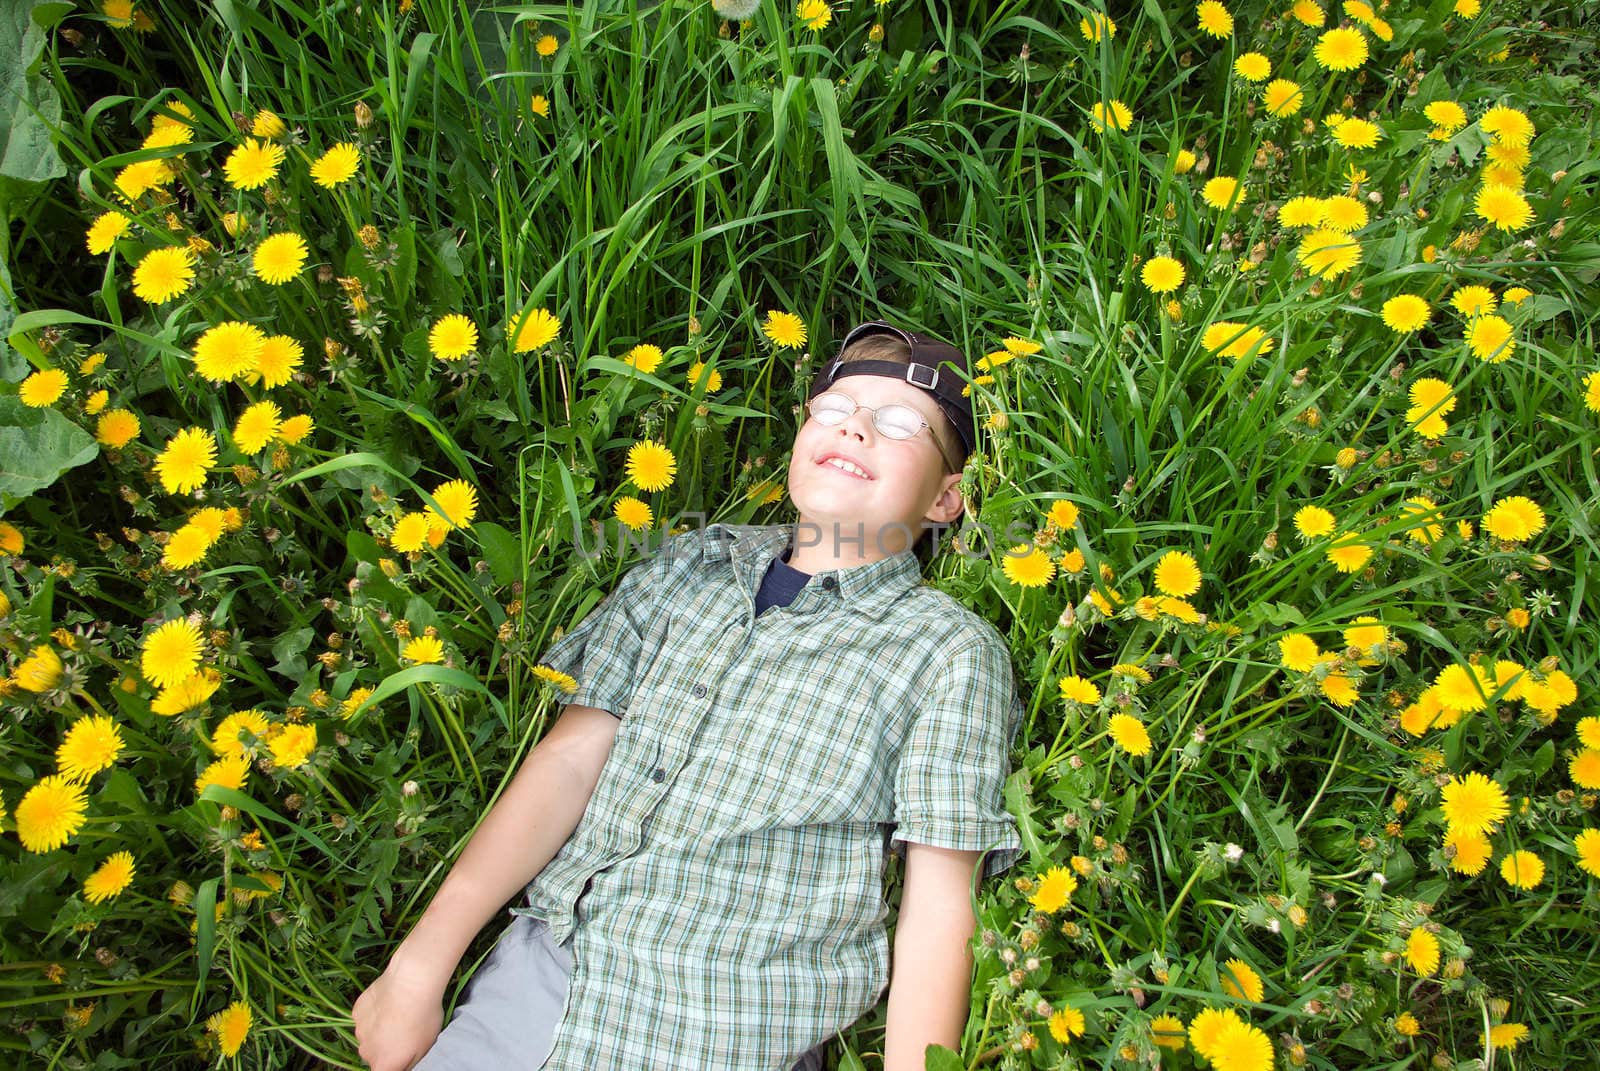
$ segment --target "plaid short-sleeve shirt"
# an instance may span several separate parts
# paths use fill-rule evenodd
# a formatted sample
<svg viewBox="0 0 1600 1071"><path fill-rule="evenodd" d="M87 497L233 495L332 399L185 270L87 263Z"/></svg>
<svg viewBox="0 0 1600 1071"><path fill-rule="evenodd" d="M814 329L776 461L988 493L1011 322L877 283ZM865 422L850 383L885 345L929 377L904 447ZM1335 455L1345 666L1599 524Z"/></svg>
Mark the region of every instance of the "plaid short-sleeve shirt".
<svg viewBox="0 0 1600 1071"><path fill-rule="evenodd" d="M575 969L546 1070L639 1067L732 1071L779 1071L870 1009L887 985L889 961L882 882L887 846L900 840L986 853L987 872L1006 868L1021 848L1001 795L1021 710L1006 646L991 626L943 593L922 585L918 563L909 551L862 567L816 574L791 604L754 616L755 592L770 560L792 543L794 527L716 526L672 538L649 560L633 568L605 601L547 651L542 661L579 681L568 701L611 710L622 722L592 799L570 840L528 888L527 913L546 920L556 941L572 938Z"/></svg>

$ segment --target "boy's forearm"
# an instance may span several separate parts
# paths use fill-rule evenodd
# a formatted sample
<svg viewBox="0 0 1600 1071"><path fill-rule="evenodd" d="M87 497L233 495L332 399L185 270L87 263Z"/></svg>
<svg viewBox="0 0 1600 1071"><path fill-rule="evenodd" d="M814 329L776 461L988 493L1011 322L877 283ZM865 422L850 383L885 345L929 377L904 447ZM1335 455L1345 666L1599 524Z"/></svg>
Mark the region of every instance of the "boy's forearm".
<svg viewBox="0 0 1600 1071"><path fill-rule="evenodd" d="M503 905L539 874L569 838L582 817L603 764L603 753L593 751L586 757L542 745L530 753L504 793L485 816L419 920L391 956L392 967L443 988L474 936ZM610 714L594 712L609 720Z"/></svg>
<svg viewBox="0 0 1600 1071"><path fill-rule="evenodd" d="M901 927L894 946L893 977L889 992L884 1071L924 1071L926 1046L934 1043L959 1051L961 1035L969 1014L972 958L969 949L973 928L969 919L945 918L917 926L913 933Z"/></svg>

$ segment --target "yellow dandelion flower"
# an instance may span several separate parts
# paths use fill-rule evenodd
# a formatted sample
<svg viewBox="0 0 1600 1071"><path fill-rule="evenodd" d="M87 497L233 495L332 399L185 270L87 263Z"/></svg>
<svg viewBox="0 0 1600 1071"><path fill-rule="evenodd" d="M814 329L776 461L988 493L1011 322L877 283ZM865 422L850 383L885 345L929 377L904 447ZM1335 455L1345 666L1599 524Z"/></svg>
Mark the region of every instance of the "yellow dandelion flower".
<svg viewBox="0 0 1600 1071"><path fill-rule="evenodd" d="M194 343L193 360L196 372L212 383L224 383L256 372L259 358L267 337L256 325L235 321L226 321L207 329Z"/></svg>
<svg viewBox="0 0 1600 1071"><path fill-rule="evenodd" d="M1231 36L1234 26L1233 17L1224 5L1216 0L1201 0L1195 10L1200 31L1209 36L1220 39Z"/></svg>
<svg viewBox="0 0 1600 1071"><path fill-rule="evenodd" d="M281 117L268 109L261 109L256 114L251 123L251 133L255 138L271 139L280 137L287 133L287 125Z"/></svg>
<svg viewBox="0 0 1600 1071"><path fill-rule="evenodd" d="M1418 927L1411 930L1403 957L1416 973L1424 977L1429 977L1437 971L1440 963L1440 944L1437 937L1425 928Z"/></svg>
<svg viewBox="0 0 1600 1071"><path fill-rule="evenodd" d="M1198 1013L1190 1022L1188 1030L1189 1041L1198 1053L1210 1060L1215 1060L1216 1044L1225 1028L1242 1022L1236 1013L1231 1010L1225 1011L1208 1008Z"/></svg>
<svg viewBox="0 0 1600 1071"><path fill-rule="evenodd" d="M1155 570L1154 583L1162 594L1176 598L1184 598L1197 592L1201 588L1202 574L1193 555L1180 551L1168 551L1159 560Z"/></svg>
<svg viewBox="0 0 1600 1071"><path fill-rule="evenodd" d="M1513 186L1497 183L1488 183L1480 189L1474 201L1474 213L1502 231L1513 231L1526 226L1533 219L1533 211L1527 199Z"/></svg>
<svg viewBox="0 0 1600 1071"><path fill-rule="evenodd" d="M1236 1017L1223 1023L1212 1041L1208 1056L1217 1071L1270 1071L1274 1065L1274 1051L1271 1039L1257 1027Z"/></svg>
<svg viewBox="0 0 1600 1071"><path fill-rule="evenodd" d="M361 154L357 146L349 142L340 142L331 147L313 162L310 171L313 181L322 188L332 189L353 178L360 168Z"/></svg>
<svg viewBox="0 0 1600 1071"><path fill-rule="evenodd" d="M554 341L560 331L562 324L560 319L544 308L535 308L530 310L519 322L514 333L513 349L519 353L531 352L539 349Z"/></svg>
<svg viewBox="0 0 1600 1071"><path fill-rule="evenodd" d="M1315 0L1296 0L1291 9L1291 13L1293 17L1307 27L1315 29L1320 28L1325 24L1325 11Z"/></svg>
<svg viewBox="0 0 1600 1071"><path fill-rule="evenodd" d="M1369 214L1365 205L1354 197L1341 195L1328 198L1322 201L1322 220L1327 229L1348 234L1365 227L1369 220Z"/></svg>
<svg viewBox="0 0 1600 1071"><path fill-rule="evenodd" d="M91 254L98 255L108 252L114 247L117 240L127 233L131 226L131 219L121 212L113 210L97 216L86 233L87 248Z"/></svg>
<svg viewBox="0 0 1600 1071"><path fill-rule="evenodd" d="M798 348L805 345L807 336L805 324L801 318L791 313L773 310L768 312L761 328L762 332L769 341L781 348Z"/></svg>
<svg viewBox="0 0 1600 1071"><path fill-rule="evenodd" d="M313 418L305 414L300 414L285 419L279 429L279 440L285 444L294 445L305 439L314 428Z"/></svg>
<svg viewBox="0 0 1600 1071"><path fill-rule="evenodd" d="M143 256L133 271L132 288L134 295L151 304L163 303L187 291L194 280L194 253L186 246L156 248Z"/></svg>
<svg viewBox="0 0 1600 1071"><path fill-rule="evenodd" d="M140 669L145 678L158 687L165 687L176 684L193 674L199 665L202 642L200 631L186 619L180 618L166 622L151 632L143 641Z"/></svg>
<svg viewBox="0 0 1600 1071"><path fill-rule="evenodd" d="M270 390L287 384L301 365L303 358L303 348L298 341L282 334L265 337L258 353L254 369L246 377L253 382L257 376L261 384Z"/></svg>
<svg viewBox="0 0 1600 1071"><path fill-rule="evenodd" d="M418 664L432 664L442 662L444 653L443 644L437 637L423 635L411 638L405 645L402 652L402 657Z"/></svg>
<svg viewBox="0 0 1600 1071"><path fill-rule="evenodd" d="M397 551L404 553L419 553L426 542L430 526L430 514L423 512L410 512L401 516L394 526L390 538L390 544Z"/></svg>
<svg viewBox="0 0 1600 1071"><path fill-rule="evenodd" d="M1254 82L1264 81L1270 76L1272 68L1270 60L1259 52L1246 52L1236 59L1233 67L1234 73L1247 81Z"/></svg>
<svg viewBox="0 0 1600 1071"><path fill-rule="evenodd" d="M1427 301L1420 296L1409 294L1402 294L1389 298L1382 307L1381 314L1383 324L1395 333L1412 333L1427 325L1431 317L1431 309Z"/></svg>
<svg viewBox="0 0 1600 1071"><path fill-rule="evenodd" d="M459 529L469 528L477 512L478 502L476 489L467 481L458 479L439 484L431 494L438 504L437 508L429 507L429 512L433 525Z"/></svg>
<svg viewBox="0 0 1600 1071"><path fill-rule="evenodd" d="M362 687L352 690L346 698L341 701L339 708L340 717L345 720L354 717L361 705L374 694L374 689Z"/></svg>
<svg viewBox="0 0 1600 1071"><path fill-rule="evenodd" d="M1065 1006L1052 1013L1047 1022L1048 1029L1054 1039L1061 1044L1068 1044L1074 1037L1082 1037L1086 1031L1086 1020L1083 1011L1070 1006Z"/></svg>
<svg viewBox="0 0 1600 1071"><path fill-rule="evenodd" d="M530 100L530 111L535 115L541 118L548 118L551 110L550 100L543 94L533 94Z"/></svg>
<svg viewBox="0 0 1600 1071"><path fill-rule="evenodd" d="M1207 350L1236 360L1264 353L1271 348L1273 341L1262 329L1235 322L1217 321L1206 328L1202 335L1202 346Z"/></svg>
<svg viewBox="0 0 1600 1071"><path fill-rule="evenodd" d="M103 861L100 866L83 881L83 898L92 905L117 897L131 885L135 872L134 860L131 852L125 850L114 853Z"/></svg>
<svg viewBox="0 0 1600 1071"><path fill-rule="evenodd" d="M1512 1050L1529 1035L1529 1028L1523 1023L1502 1023L1492 1027L1487 1037L1481 1031L1478 1037L1478 1043L1497 1049ZM1466 0L1457 0L1458 9ZM1474 4L1478 0L1471 0Z"/></svg>
<svg viewBox="0 0 1600 1071"><path fill-rule="evenodd" d="M1279 210L1277 220L1282 226L1291 228L1316 227L1323 223L1325 214L1323 199L1302 195L1289 199Z"/></svg>
<svg viewBox="0 0 1600 1071"><path fill-rule="evenodd" d="M1470 876L1475 876L1483 871L1492 855L1492 844L1482 832L1448 828L1442 845L1450 855L1450 870Z"/></svg>
<svg viewBox="0 0 1600 1071"><path fill-rule="evenodd" d="M643 491L651 493L663 491L673 484L677 468L676 459L669 448L663 444L649 441L637 442L629 449L625 465L627 478Z"/></svg>
<svg viewBox="0 0 1600 1071"><path fill-rule="evenodd" d="M1334 540L1326 551L1326 558L1339 572L1348 574L1360 571L1371 559L1373 550L1371 546L1361 541L1360 535L1356 533L1347 533Z"/></svg>
<svg viewBox="0 0 1600 1071"><path fill-rule="evenodd" d="M1442 537L1444 531L1441 514L1435 502L1427 496L1417 496L1404 500L1401 507L1402 518L1408 521L1407 537L1414 542L1429 546ZM1429 416L1417 424L1418 430L1422 430L1427 421L1438 418Z"/></svg>
<svg viewBox="0 0 1600 1071"><path fill-rule="evenodd" d="M826 0L799 0L795 9L796 18L805 24L806 28L815 31L819 31L829 25L832 19L832 9Z"/></svg>
<svg viewBox="0 0 1600 1071"><path fill-rule="evenodd" d="M1513 887L1523 889L1533 889L1542 883L1545 875L1545 863L1534 853L1524 850L1518 850L1510 853L1501 861L1500 872L1503 879Z"/></svg>
<svg viewBox="0 0 1600 1071"><path fill-rule="evenodd" d="M41 854L62 846L81 829L86 819L87 801L85 786L60 775L45 776L27 791L17 805L13 814L18 839L25 850Z"/></svg>
<svg viewBox="0 0 1600 1071"><path fill-rule="evenodd" d="M1483 527L1498 539L1509 542L1523 542L1542 531L1547 524L1544 512L1536 502L1524 496L1507 496L1497 500L1483 518Z"/></svg>
<svg viewBox="0 0 1600 1071"><path fill-rule="evenodd" d="M64 370L51 368L35 371L24 379L18 389L18 398L26 407L43 408L53 405L64 394L69 382L67 374Z"/></svg>
<svg viewBox="0 0 1600 1071"><path fill-rule="evenodd" d="M1508 145L1527 145L1536 132L1534 125L1526 114L1516 109L1501 105L1497 105L1490 108L1479 121L1480 129L1494 137L1498 143Z"/></svg>
<svg viewBox="0 0 1600 1071"><path fill-rule="evenodd" d="M1293 517L1293 524L1301 538L1306 541L1327 536L1334 531L1336 520L1331 512L1321 506L1309 505L1298 509Z"/></svg>
<svg viewBox="0 0 1600 1071"><path fill-rule="evenodd" d="M1186 272L1183 265L1177 260L1168 256L1156 256L1147 261L1141 271L1141 281L1152 293L1163 294L1175 291L1183 284Z"/></svg>
<svg viewBox="0 0 1600 1071"><path fill-rule="evenodd" d="M1600 716L1592 715L1580 719L1575 727L1575 731L1579 742L1583 747L1588 748L1600 749Z"/></svg>
<svg viewBox="0 0 1600 1071"><path fill-rule="evenodd" d="M1423 114L1437 128L1445 132L1447 136L1463 128L1468 120L1465 111L1457 102L1447 100L1433 101L1424 107Z"/></svg>
<svg viewBox="0 0 1600 1071"><path fill-rule="evenodd" d="M1232 210L1243 202L1246 188L1235 178L1219 175L1207 181L1202 188L1201 195L1206 204L1215 209Z"/></svg>
<svg viewBox="0 0 1600 1071"><path fill-rule="evenodd" d="M1108 734L1116 745L1131 755L1138 758L1148 754L1152 748L1151 738L1144 724L1137 718L1127 714L1114 714L1108 722Z"/></svg>
<svg viewBox="0 0 1600 1071"><path fill-rule="evenodd" d="M211 432L197 427L191 427L177 432L155 459L155 470L163 488L168 494L187 494L204 485L208 471L215 465L217 450L216 441Z"/></svg>
<svg viewBox="0 0 1600 1071"><path fill-rule="evenodd" d="M1010 548L1002 558L1002 572L1010 582L1026 588L1043 587L1055 576L1056 567L1054 562L1044 550L1032 544L1021 544Z"/></svg>
<svg viewBox="0 0 1600 1071"><path fill-rule="evenodd" d="M129 164L119 170L113 181L117 194L125 201L131 203L150 190L172 183L176 176L171 166L164 159L152 159Z"/></svg>
<svg viewBox="0 0 1600 1071"><path fill-rule="evenodd" d="M1332 136L1335 142L1342 147L1349 149L1363 149L1375 147L1382 136L1382 130L1375 124L1364 119L1350 118L1339 124L1335 129Z"/></svg>
<svg viewBox="0 0 1600 1071"><path fill-rule="evenodd" d="M211 737L211 747L220 757L243 758L254 756L265 742L272 727L265 715L254 709L232 712L219 722Z"/></svg>
<svg viewBox="0 0 1600 1071"><path fill-rule="evenodd" d="M1313 230L1302 241L1297 251L1297 259L1309 274L1324 278L1335 277L1348 271L1361 262L1361 245L1356 239L1330 227Z"/></svg>
<svg viewBox="0 0 1600 1071"><path fill-rule="evenodd" d="M476 349L479 337L476 325L464 314L450 313L436 320L429 331L428 342L431 353L438 359L446 361L457 361Z"/></svg>
<svg viewBox="0 0 1600 1071"><path fill-rule="evenodd" d="M1060 499L1052 503L1047 516L1050 523L1062 530L1068 530L1075 526L1079 517L1079 508L1076 503L1065 499Z"/></svg>
<svg viewBox="0 0 1600 1071"><path fill-rule="evenodd" d="M1174 174L1181 175L1192 171L1198 161L1196 154L1191 150L1179 148L1172 158Z"/></svg>
<svg viewBox="0 0 1600 1071"><path fill-rule="evenodd" d="M1453 778L1442 788L1440 809L1449 830L1482 834L1492 833L1509 814L1510 806L1504 789L1481 773L1470 772L1459 778Z"/></svg>
<svg viewBox="0 0 1600 1071"><path fill-rule="evenodd" d="M232 150L224 164L224 177L236 189L244 190L260 188L276 177L277 172L284 159L285 150L277 144L258 140L248 140Z"/></svg>
<svg viewBox="0 0 1600 1071"><path fill-rule="evenodd" d="M697 361L690 366L686 377L691 390L695 389L700 383L702 376L706 376L705 383L705 394L717 393L722 387L722 380L721 373L714 369L706 373L707 366L705 362Z"/></svg>
<svg viewBox="0 0 1600 1071"><path fill-rule="evenodd" d="M663 361L663 353L660 347L649 343L639 343L630 349L623 357L623 362L645 374L653 374Z"/></svg>
<svg viewBox="0 0 1600 1071"><path fill-rule="evenodd" d="M244 1001L234 1001L224 1010L211 1015L207 1021L207 1030L215 1035L219 1049L225 1057L231 1058L237 1055L252 1027L252 1015L249 1007Z"/></svg>
<svg viewBox="0 0 1600 1071"><path fill-rule="evenodd" d="M1263 92L1263 103L1272 116L1281 118L1299 113L1304 104L1304 93L1302 87L1294 81L1279 78L1269 82Z"/></svg>
<svg viewBox="0 0 1600 1071"><path fill-rule="evenodd" d="M1592 877L1600 878L1600 829L1586 829L1575 835L1574 845L1577 855L1577 866Z"/></svg>
<svg viewBox="0 0 1600 1071"><path fill-rule="evenodd" d="M101 771L110 768L126 747L120 730L110 718L102 715L80 717L67 731L56 751L57 772L72 782L85 782Z"/></svg>
<svg viewBox="0 0 1600 1071"><path fill-rule="evenodd" d="M304 238L295 232L285 232L268 236L258 246L252 255L252 272L258 278L271 285L279 285L295 278L304 267L309 255L309 249Z"/></svg>
<svg viewBox="0 0 1600 1071"><path fill-rule="evenodd" d="M1164 1013L1151 1019L1150 1024L1151 1040L1157 1047L1179 1050L1185 1046L1187 1035L1183 1022L1174 1015Z"/></svg>
<svg viewBox="0 0 1600 1071"><path fill-rule="evenodd" d="M1104 39L1113 38L1117 32L1117 27L1113 20L1103 14L1096 12L1080 20L1079 26L1080 32L1086 41L1097 43Z"/></svg>
<svg viewBox="0 0 1600 1071"><path fill-rule="evenodd" d="M1062 573L1068 575L1078 575L1084 570L1086 562L1082 551L1076 548L1071 548L1062 554L1058 562L1059 568Z"/></svg>
<svg viewBox="0 0 1600 1071"><path fill-rule="evenodd" d="M1459 288L1454 292L1448 302L1462 315L1469 318L1494 312L1498 304L1492 292L1486 287L1479 285L1472 285Z"/></svg>
<svg viewBox="0 0 1600 1071"><path fill-rule="evenodd" d="M197 672L189 674L170 686L162 687L151 705L152 712L163 717L176 716L197 708L204 704L220 688L221 678L219 671L205 666Z"/></svg>
<svg viewBox="0 0 1600 1071"><path fill-rule="evenodd" d="M550 684L563 694L571 694L577 690L578 682L571 675L548 666L538 665L532 671L535 677Z"/></svg>
<svg viewBox="0 0 1600 1071"><path fill-rule="evenodd" d="M1067 868L1055 867L1038 876L1036 891L1029 899L1035 910L1048 914L1052 914L1069 905L1071 897L1078 887L1077 880Z"/></svg>
<svg viewBox="0 0 1600 1071"><path fill-rule="evenodd" d="M1093 705L1099 703L1102 697L1100 690L1095 684L1076 674L1062 677L1058 682L1061 698L1066 701L1087 705Z"/></svg>
<svg viewBox="0 0 1600 1071"><path fill-rule="evenodd" d="M284 725L268 736L268 744L273 763L280 768L294 769L307 763L317 747L317 731L314 725L306 723Z"/></svg>
<svg viewBox="0 0 1600 1071"><path fill-rule="evenodd" d="M1368 46L1365 38L1358 30L1351 28L1336 28L1323 32L1313 50L1313 57L1319 66L1326 70L1343 72L1353 70L1361 66L1368 57Z"/></svg>
<svg viewBox="0 0 1600 1071"><path fill-rule="evenodd" d="M653 513L647 504L632 496L624 496L616 501L613 506L613 514L618 521L630 530L638 531L649 528L653 522Z"/></svg>
<svg viewBox="0 0 1600 1071"><path fill-rule="evenodd" d="M1571 780L1581 788L1591 790L1600 789L1600 750L1592 748L1582 748L1569 761L1568 773Z"/></svg>
<svg viewBox="0 0 1600 1071"><path fill-rule="evenodd" d="M282 421L281 411L277 405L270 401L262 401L249 406L240 416L233 431L234 441L244 454L253 455L266 448L278 435Z"/></svg>
<svg viewBox="0 0 1600 1071"><path fill-rule="evenodd" d="M170 570L186 569L201 562L216 540L205 529L193 524L186 524L171 534L162 552L162 566Z"/></svg>
<svg viewBox="0 0 1600 1071"><path fill-rule="evenodd" d="M1265 993L1263 981L1258 973L1247 963L1241 959L1234 958L1227 960L1219 974L1219 980L1223 992L1235 999L1258 1003L1263 1000Z"/></svg>
<svg viewBox="0 0 1600 1071"><path fill-rule="evenodd" d="M1133 114L1126 104L1119 100L1114 99L1107 102L1096 102L1091 110L1091 124L1097 132L1103 132L1108 127L1115 130L1126 130L1133 122Z"/></svg>

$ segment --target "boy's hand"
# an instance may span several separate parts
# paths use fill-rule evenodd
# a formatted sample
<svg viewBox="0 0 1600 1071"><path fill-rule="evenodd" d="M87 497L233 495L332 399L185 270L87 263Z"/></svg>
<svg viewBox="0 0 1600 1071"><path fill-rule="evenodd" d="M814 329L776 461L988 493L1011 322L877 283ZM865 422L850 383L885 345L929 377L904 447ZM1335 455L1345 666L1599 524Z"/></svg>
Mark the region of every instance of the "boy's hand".
<svg viewBox="0 0 1600 1071"><path fill-rule="evenodd" d="M398 970L393 963L356 1000L352 1013L360 1057L375 1071L409 1071L431 1048L443 1025L443 991L441 987Z"/></svg>

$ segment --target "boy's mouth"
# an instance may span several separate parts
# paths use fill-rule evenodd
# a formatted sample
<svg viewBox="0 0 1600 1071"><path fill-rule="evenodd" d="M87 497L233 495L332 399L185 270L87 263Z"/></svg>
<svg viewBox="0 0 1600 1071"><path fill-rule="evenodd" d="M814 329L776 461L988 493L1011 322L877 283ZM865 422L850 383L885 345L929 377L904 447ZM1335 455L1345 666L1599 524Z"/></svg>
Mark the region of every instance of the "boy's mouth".
<svg viewBox="0 0 1600 1071"><path fill-rule="evenodd" d="M868 470L852 459L838 453L829 453L822 456L816 464L835 468L858 479L871 480L875 479Z"/></svg>

